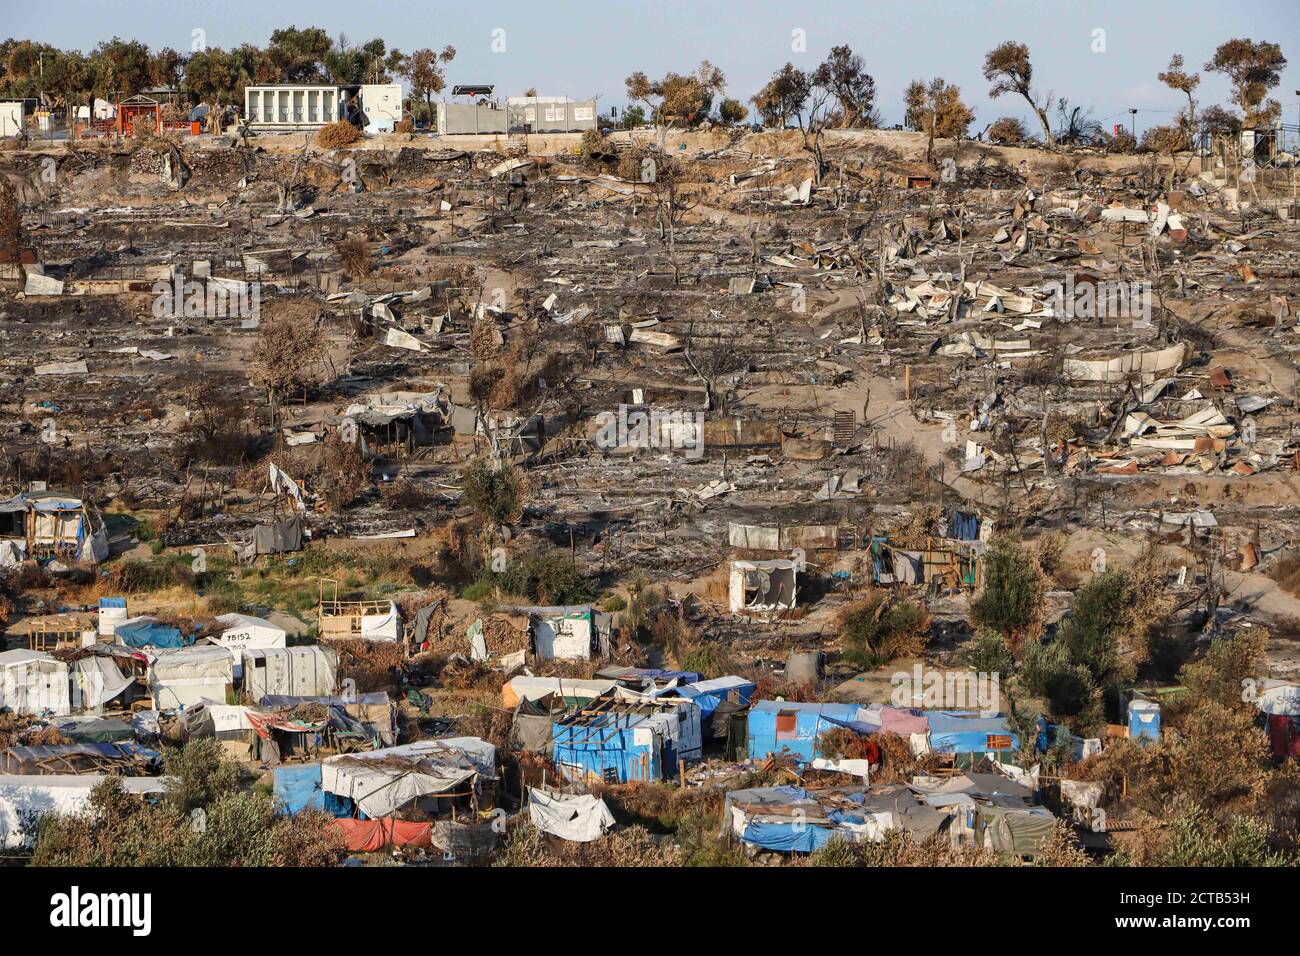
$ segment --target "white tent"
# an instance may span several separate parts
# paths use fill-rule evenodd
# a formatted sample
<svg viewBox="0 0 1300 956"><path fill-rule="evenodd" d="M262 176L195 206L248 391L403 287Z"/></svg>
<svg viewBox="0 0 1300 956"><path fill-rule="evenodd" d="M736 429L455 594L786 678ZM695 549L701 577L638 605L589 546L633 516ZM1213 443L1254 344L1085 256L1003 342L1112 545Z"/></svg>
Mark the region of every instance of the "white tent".
<svg viewBox="0 0 1300 956"><path fill-rule="evenodd" d="M195 646L176 649L162 649L151 652L148 675L148 680L155 708L160 710L187 707L203 702L225 703L227 691L233 686L233 662L229 651L224 648L211 646Z"/></svg>
<svg viewBox="0 0 1300 956"><path fill-rule="evenodd" d="M70 714L69 673L66 664L44 653L21 648L0 653L0 706L24 714L37 714L50 713L60 717Z"/></svg>
<svg viewBox="0 0 1300 956"><path fill-rule="evenodd" d="M235 613L220 615L215 620L224 628L219 636L215 638L217 644L228 649L236 661L240 660L243 650L249 648L285 648L287 635L285 630L261 618Z"/></svg>

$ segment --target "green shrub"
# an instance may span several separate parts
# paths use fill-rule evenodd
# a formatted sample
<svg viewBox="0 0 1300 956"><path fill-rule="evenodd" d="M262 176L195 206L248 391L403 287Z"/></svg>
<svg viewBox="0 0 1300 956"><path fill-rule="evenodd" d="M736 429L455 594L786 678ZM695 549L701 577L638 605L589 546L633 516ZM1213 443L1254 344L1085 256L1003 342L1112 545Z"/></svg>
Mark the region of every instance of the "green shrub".
<svg viewBox="0 0 1300 956"><path fill-rule="evenodd" d="M929 616L922 605L903 598L891 598L886 591L873 591L863 600L845 608L839 616L839 631L843 657L855 665L873 668L882 666L899 657L915 656L921 652L928 640Z"/></svg>

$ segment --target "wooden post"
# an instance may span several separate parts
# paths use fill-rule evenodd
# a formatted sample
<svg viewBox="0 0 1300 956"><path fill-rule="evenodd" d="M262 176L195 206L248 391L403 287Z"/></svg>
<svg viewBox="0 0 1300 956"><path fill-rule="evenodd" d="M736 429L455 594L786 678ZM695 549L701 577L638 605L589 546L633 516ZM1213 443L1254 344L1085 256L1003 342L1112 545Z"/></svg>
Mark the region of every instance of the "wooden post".
<svg viewBox="0 0 1300 956"><path fill-rule="evenodd" d="M910 365L905 365L904 384L904 400L910 400Z"/></svg>

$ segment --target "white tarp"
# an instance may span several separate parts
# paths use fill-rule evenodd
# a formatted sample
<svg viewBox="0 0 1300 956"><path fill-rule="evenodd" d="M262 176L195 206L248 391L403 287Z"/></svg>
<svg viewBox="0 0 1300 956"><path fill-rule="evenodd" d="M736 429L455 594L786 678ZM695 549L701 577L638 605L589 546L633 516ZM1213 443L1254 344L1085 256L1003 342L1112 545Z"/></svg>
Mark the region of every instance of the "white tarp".
<svg viewBox="0 0 1300 956"><path fill-rule="evenodd" d="M134 682L134 675L124 675L111 656L89 655L75 661L72 666L73 680L80 696L80 708L91 711L99 711L110 701L117 697Z"/></svg>
<svg viewBox="0 0 1300 956"><path fill-rule="evenodd" d="M565 796L552 796L534 788L528 788L528 801L530 820L539 830L573 842L591 842L604 835L615 822L614 816L602 799L595 795Z"/></svg>
<svg viewBox="0 0 1300 956"><path fill-rule="evenodd" d="M458 791L477 774L491 779L495 777L495 746L478 738L462 737L420 741L385 749L326 758L321 765L323 791L353 800L366 815L372 818L388 816L407 803L425 796ZM396 767L391 762L395 758L411 761L409 767ZM366 766L382 760L383 765Z"/></svg>
<svg viewBox="0 0 1300 956"><path fill-rule="evenodd" d="M216 643L230 651L237 662L245 648L282 648L286 646L287 635L285 630L261 618L237 613L228 613L217 617L215 621L223 627L221 634L215 638Z"/></svg>
<svg viewBox="0 0 1300 956"><path fill-rule="evenodd" d="M537 660L586 660L591 658L592 623L589 611L585 614L558 609L553 613L536 613L531 615L534 635Z"/></svg>
<svg viewBox="0 0 1300 956"><path fill-rule="evenodd" d="M399 611L392 602L386 613L362 615L360 637L365 640L382 641L396 641L400 639L401 633L401 621Z"/></svg>
<svg viewBox="0 0 1300 956"><path fill-rule="evenodd" d="M89 809L91 792L107 775L0 775L0 845L7 849L23 849L34 835L27 829L39 814L52 811L70 814L83 813ZM165 789L164 778L136 777L118 777L126 792L135 794L160 793Z"/></svg>

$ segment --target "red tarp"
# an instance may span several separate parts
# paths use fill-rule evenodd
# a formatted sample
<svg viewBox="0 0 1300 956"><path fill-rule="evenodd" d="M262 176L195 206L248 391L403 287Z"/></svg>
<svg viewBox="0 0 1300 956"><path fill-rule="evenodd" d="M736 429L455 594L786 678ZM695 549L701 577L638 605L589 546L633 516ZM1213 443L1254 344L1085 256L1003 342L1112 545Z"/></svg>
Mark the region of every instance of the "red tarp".
<svg viewBox="0 0 1300 956"><path fill-rule="evenodd" d="M342 831L347 849L352 852L379 852L391 845L431 848L432 823L403 821L392 818L380 818L375 820L337 819L331 822Z"/></svg>

